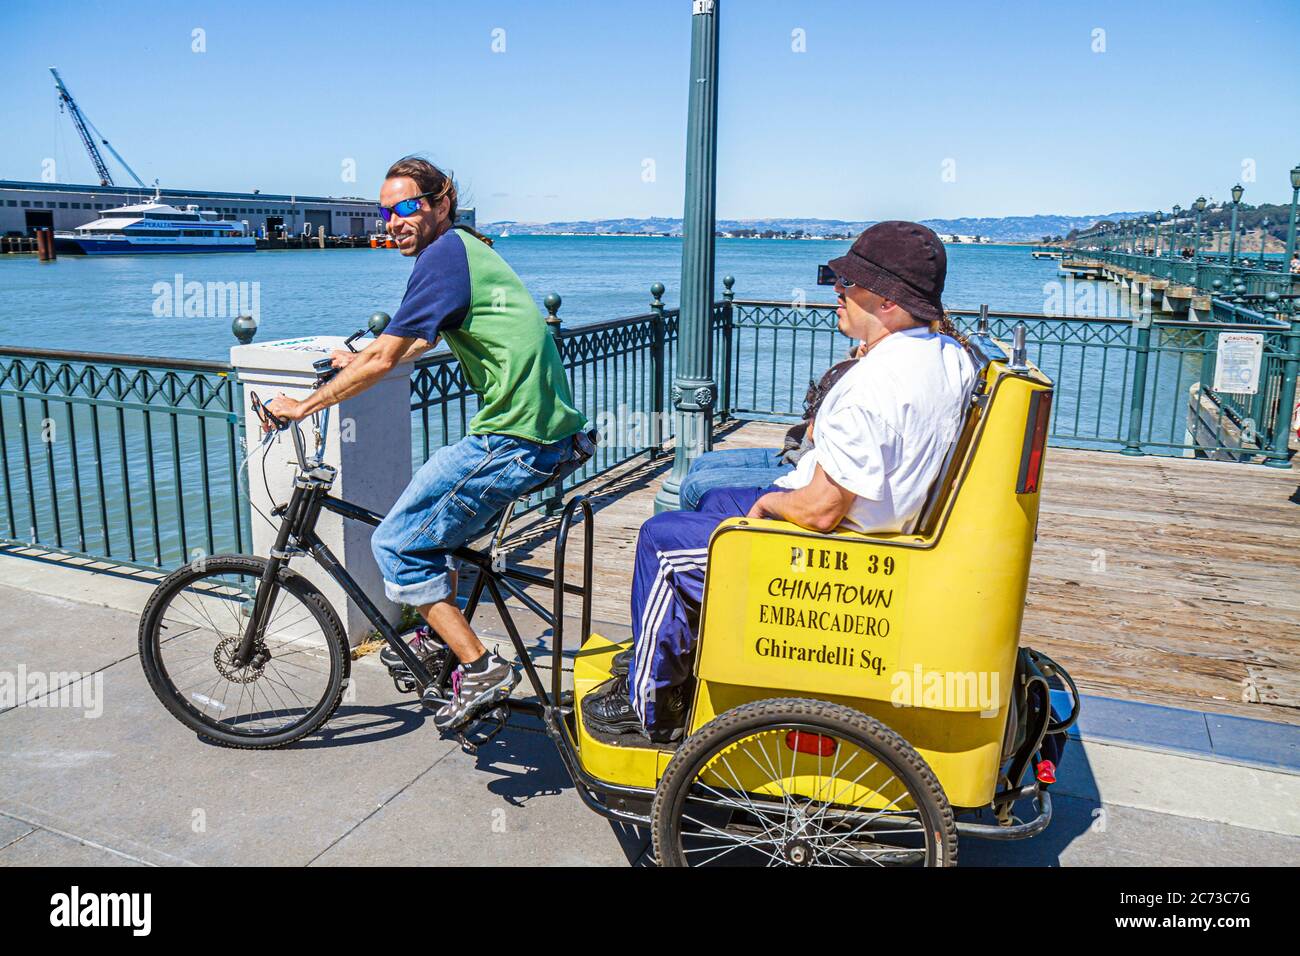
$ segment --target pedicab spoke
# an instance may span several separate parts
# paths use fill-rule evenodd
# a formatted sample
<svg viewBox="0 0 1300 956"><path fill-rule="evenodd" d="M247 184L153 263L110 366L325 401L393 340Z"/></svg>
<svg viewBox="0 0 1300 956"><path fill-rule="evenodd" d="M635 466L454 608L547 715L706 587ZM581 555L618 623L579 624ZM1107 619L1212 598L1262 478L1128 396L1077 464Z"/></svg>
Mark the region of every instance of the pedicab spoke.
<svg viewBox="0 0 1300 956"><path fill-rule="evenodd" d="M743 838L736 834L728 833L683 813L681 818L713 832L718 836L734 843L748 847L766 855L778 862L785 862L776 855L761 848L768 841L761 841L756 838L748 839Z"/></svg>
<svg viewBox="0 0 1300 956"><path fill-rule="evenodd" d="M861 774L856 778L840 787L840 788L829 801L825 802L821 808L813 814L809 822L814 822L822 816L839 798L839 796L851 787L855 786L868 774L876 767L879 766L879 760L876 760ZM853 762L851 760L844 766L846 767ZM873 789L873 792L879 793L879 789Z"/></svg>
<svg viewBox="0 0 1300 956"><path fill-rule="evenodd" d="M824 786L829 786L831 781L835 780L840 769L839 762L843 749L837 745L834 752L835 756L826 785L821 783L821 775L819 769L819 783L813 801L817 802L820 798ZM858 752L855 750L853 755L845 765L845 770L851 762L855 759ZM819 751L819 766L820 764L820 749Z"/></svg>
<svg viewBox="0 0 1300 956"><path fill-rule="evenodd" d="M780 789L783 803L789 813L793 806L791 798L784 785L784 780L779 771L773 769L772 764L765 749L758 738L751 738L756 742L767 766L766 771L775 781ZM744 751L759 772L764 772L764 768L756 761L747 746Z"/></svg>
<svg viewBox="0 0 1300 956"><path fill-rule="evenodd" d="M858 825L847 833L838 834L822 829L818 834L808 837L812 839L826 839L835 838L837 842L821 848L828 852L834 851L862 832L868 825L881 815L877 814L868 820ZM924 827L918 826L913 828L899 829L891 829L885 832L891 837L899 834L916 833L924 835L925 831Z"/></svg>
<svg viewBox="0 0 1300 956"><path fill-rule="evenodd" d="M696 861L696 865L703 866L708 864L720 858L725 855L743 847L748 848L745 843L734 842L733 845L726 848L707 859ZM697 853L710 851L716 849L715 845L714 846L698 847L689 849L683 848L683 854ZM770 859L765 865L769 866L773 864ZM771 859L777 859L775 856Z"/></svg>
<svg viewBox="0 0 1300 956"><path fill-rule="evenodd" d="M773 832L767 825L767 818L763 815L766 811L759 809L746 795L746 803L742 804L697 779L695 784L717 795L720 803L724 806L730 807L753 815L757 818L759 825L763 827L764 833L769 835Z"/></svg>
<svg viewBox="0 0 1300 956"><path fill-rule="evenodd" d="M763 815L769 811L760 809L753 801L741 782L726 756L719 754L739 792L749 805L746 810L758 816L766 832L772 832L767 827L765 822L767 818ZM781 821L774 821L779 825Z"/></svg>
<svg viewBox="0 0 1300 956"><path fill-rule="evenodd" d="M837 792L832 800L824 804L812 818L813 822L817 821L832 807L839 796L848 787L856 786L861 779L879 764L877 760L859 777L845 785ZM892 800L877 812L877 816L886 811L902 797L908 795L909 791L904 787L902 794ZM880 796L884 796L883 787L870 787L872 792ZM885 785L891 780L897 780L896 775L891 774Z"/></svg>

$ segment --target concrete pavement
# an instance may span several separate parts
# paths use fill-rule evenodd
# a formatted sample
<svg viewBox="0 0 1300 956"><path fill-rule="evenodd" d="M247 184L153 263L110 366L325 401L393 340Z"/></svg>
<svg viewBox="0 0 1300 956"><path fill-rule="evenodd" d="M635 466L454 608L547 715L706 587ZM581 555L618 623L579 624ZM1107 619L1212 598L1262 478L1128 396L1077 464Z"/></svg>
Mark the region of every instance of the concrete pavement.
<svg viewBox="0 0 1300 956"><path fill-rule="evenodd" d="M22 667L57 676L46 693L0 712L0 865L342 865L401 864L478 865L632 865L650 862L647 834L611 824L582 806L551 743L534 723L521 717L473 757L438 736L413 698L399 695L374 654L353 663L354 691L322 733L287 749L239 752L203 743L164 710L147 685L136 654L137 603L142 604L150 585L123 581L96 594L113 593L114 608L56 596L58 581L91 578L85 572L14 566L15 558L0 558L6 582L22 577L23 589L0 585L0 672ZM970 865L1295 864L1300 858L1300 776L1285 770L1251 767L1136 745L1072 740L1055 794L1056 816L1046 834L1010 845L963 839L960 858Z"/></svg>

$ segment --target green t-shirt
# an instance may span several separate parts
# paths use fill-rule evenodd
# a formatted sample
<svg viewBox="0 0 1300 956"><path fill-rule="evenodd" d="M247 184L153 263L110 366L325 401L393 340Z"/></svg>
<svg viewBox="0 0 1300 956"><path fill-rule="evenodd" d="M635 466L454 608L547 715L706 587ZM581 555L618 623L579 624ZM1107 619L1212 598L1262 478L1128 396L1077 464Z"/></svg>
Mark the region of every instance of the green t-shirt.
<svg viewBox="0 0 1300 956"><path fill-rule="evenodd" d="M556 343L523 283L497 252L482 241L456 228L442 234L418 255L402 303L384 333L404 337L419 337L431 343L441 336L460 363L465 379L480 401L480 408L469 424L470 434L506 434L546 444L570 437L585 425L585 417L575 407Z"/></svg>

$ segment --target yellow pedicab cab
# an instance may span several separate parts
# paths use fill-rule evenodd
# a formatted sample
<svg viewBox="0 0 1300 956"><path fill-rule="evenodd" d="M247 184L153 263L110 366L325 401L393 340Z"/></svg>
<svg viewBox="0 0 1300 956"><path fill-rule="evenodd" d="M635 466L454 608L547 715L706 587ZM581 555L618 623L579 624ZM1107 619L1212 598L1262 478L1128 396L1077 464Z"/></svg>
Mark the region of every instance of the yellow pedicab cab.
<svg viewBox="0 0 1300 956"><path fill-rule="evenodd" d="M1047 678L1070 679L1046 657L1018 647L1036 521L1053 383L1025 360L1022 326L1011 358L987 334L973 333L965 344L980 373L965 419L913 534L862 534L844 530L822 535L779 520L727 519L711 537L690 709L683 740L676 746L593 736L581 718L582 698L609 677L612 658L622 647L593 633L574 664L576 776L588 804L614 818L643 819L647 804L657 860L666 865L735 863L952 865L959 833L1007 839L1034 835L1049 822L1051 766L1040 757L1046 735L1063 733L1070 721L1052 722ZM1017 800L1029 801L1036 815L1024 823L1012 811ZM1038 778L1022 782L1032 763Z"/></svg>

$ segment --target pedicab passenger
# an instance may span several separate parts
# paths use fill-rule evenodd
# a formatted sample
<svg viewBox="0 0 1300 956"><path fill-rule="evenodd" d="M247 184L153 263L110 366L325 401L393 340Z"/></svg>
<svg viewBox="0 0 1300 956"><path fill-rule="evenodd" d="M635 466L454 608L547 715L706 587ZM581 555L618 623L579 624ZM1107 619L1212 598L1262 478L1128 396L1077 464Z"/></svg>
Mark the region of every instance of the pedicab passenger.
<svg viewBox="0 0 1300 956"><path fill-rule="evenodd" d="M710 450L695 460L681 484L679 492L682 511L697 511L706 493L716 488L739 487L767 488L793 471L802 457L813 447L814 424L816 413L834 385L848 372L865 353L865 349L859 342L851 348L846 358L828 369L819 381L810 383L804 399L804 414L801 421L787 430L781 448L747 448ZM935 330L956 339L958 332L945 314Z"/></svg>
<svg viewBox="0 0 1300 956"><path fill-rule="evenodd" d="M693 462L679 489L680 504L683 511L696 511L706 493L716 488L737 487L767 487L794 470L800 458L811 449L813 440L813 424L817 410L838 380L852 368L864 352L860 344L855 344L844 359L827 370L818 382L810 384L804 399L804 414L801 421L787 430L781 448L734 448L712 450L703 454Z"/></svg>
<svg viewBox="0 0 1300 956"><path fill-rule="evenodd" d="M274 415L296 421L373 386L403 359L413 358L445 340L480 403L464 438L438 449L416 472L371 538L388 599L413 605L459 660L452 698L435 711L434 724L445 733L459 730L478 714L508 696L521 677L511 662L484 648L458 606L455 549L478 536L503 507L557 475L561 467L580 457L574 443L586 420L574 406L557 346L527 289L485 236L456 223L457 194L453 178L426 160L407 156L389 168L380 192L380 212L402 255L415 260L401 305L381 336L358 354L338 350L332 356L341 373L302 402L281 395L267 405ZM426 661L438 647L418 634L410 649Z"/></svg>
<svg viewBox="0 0 1300 956"><path fill-rule="evenodd" d="M911 531L961 423L976 371L959 342L936 331L944 313L941 299L946 275L946 253L935 232L917 223L892 221L874 225L858 237L848 254L829 263L836 276L838 330L862 342L866 353L831 389L815 417L813 446L793 471L768 488L716 488L704 494L697 512L668 512L652 517L641 526L637 543L632 594L633 649L616 660L613 677L584 700L583 717L591 731L606 735L644 734L660 742L678 737L685 713L710 535L726 517L778 518L824 534L840 527L865 532Z"/></svg>

